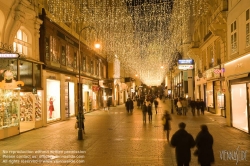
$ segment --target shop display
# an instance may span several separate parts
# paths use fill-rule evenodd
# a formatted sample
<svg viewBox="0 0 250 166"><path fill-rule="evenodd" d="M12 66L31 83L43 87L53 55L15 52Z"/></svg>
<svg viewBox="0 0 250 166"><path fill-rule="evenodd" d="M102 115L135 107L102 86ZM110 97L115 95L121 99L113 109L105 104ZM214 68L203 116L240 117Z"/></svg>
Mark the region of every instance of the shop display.
<svg viewBox="0 0 250 166"><path fill-rule="evenodd" d="M37 94L34 94L30 92L21 92L20 99L20 121L23 122L28 121L32 121L34 120L33 109L34 107L35 113L35 120L38 121L42 119L42 111L41 104L42 106L41 100L41 96Z"/></svg>
<svg viewBox="0 0 250 166"><path fill-rule="evenodd" d="M4 128L13 126L17 126L18 124L18 93L13 90L4 90L0 89L0 128Z"/></svg>
<svg viewBox="0 0 250 166"><path fill-rule="evenodd" d="M33 94L29 92L30 93L22 93L22 95L20 95L20 120L21 122L28 121L32 121L34 120L33 115Z"/></svg>
<svg viewBox="0 0 250 166"><path fill-rule="evenodd" d="M35 104L34 102L35 106L35 117L36 121L42 120L42 112L41 103L42 105L41 100L42 100L40 95L36 94L34 95L35 97Z"/></svg>
<svg viewBox="0 0 250 166"><path fill-rule="evenodd" d="M49 104L49 110L48 108L49 112L49 117L51 120L52 116L52 112L54 111L54 107L53 103L54 101L53 97L50 97Z"/></svg>

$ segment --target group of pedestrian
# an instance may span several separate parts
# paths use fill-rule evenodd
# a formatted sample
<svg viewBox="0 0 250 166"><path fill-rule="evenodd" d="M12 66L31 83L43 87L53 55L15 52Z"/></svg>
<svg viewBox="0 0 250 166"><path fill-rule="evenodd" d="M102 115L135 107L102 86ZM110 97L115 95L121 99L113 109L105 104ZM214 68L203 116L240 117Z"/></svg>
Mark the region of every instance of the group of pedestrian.
<svg viewBox="0 0 250 166"><path fill-rule="evenodd" d="M128 113L133 113L134 105L133 100L130 98L128 98L125 104L126 109Z"/></svg>
<svg viewBox="0 0 250 166"><path fill-rule="evenodd" d="M148 113L148 118L149 122L152 122L152 106L151 102L147 101L144 101L144 102L142 106L143 121L143 123L146 123L146 117Z"/></svg>
<svg viewBox="0 0 250 166"><path fill-rule="evenodd" d="M176 158L177 162L177 166L189 166L189 164L191 160L191 148L195 147L196 146L197 147L196 154L194 155L198 156L198 163L202 166L210 166L213 162L214 164L214 155L212 145L213 147L213 138L211 134L210 134L206 125L201 125L201 130L196 137L196 139L194 139L192 135L185 130L186 124L182 122L180 123L179 124L179 130L174 133L172 137L170 142L173 147L175 147Z"/></svg>
<svg viewBox="0 0 250 166"><path fill-rule="evenodd" d="M198 115L202 114L203 116L204 114L204 113L206 106L205 101L204 103L203 99L198 99L195 101L196 100L191 100L190 103L191 111L193 116L194 116L197 114ZM196 114L195 113L195 109L196 110Z"/></svg>
<svg viewBox="0 0 250 166"><path fill-rule="evenodd" d="M178 98L174 99L174 104L176 108L177 115L182 115L186 116L187 112L188 112L189 106L190 106L192 114L194 117L197 113L197 115L202 115L200 114L204 115L204 113L206 106L205 101L204 103L203 99L197 99L196 101L194 100L189 101L185 98Z"/></svg>

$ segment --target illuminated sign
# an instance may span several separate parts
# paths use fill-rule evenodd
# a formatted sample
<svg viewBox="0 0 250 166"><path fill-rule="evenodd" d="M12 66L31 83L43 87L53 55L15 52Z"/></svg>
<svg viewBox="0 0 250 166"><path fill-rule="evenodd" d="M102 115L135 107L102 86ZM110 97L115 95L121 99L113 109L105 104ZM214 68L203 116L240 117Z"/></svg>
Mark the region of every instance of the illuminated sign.
<svg viewBox="0 0 250 166"><path fill-rule="evenodd" d="M193 69L193 65L178 65L178 69L183 70Z"/></svg>
<svg viewBox="0 0 250 166"><path fill-rule="evenodd" d="M182 59L178 60L178 62L179 65L182 64L180 65L185 64L190 64L188 65L193 64L194 64L194 60L192 59Z"/></svg>
<svg viewBox="0 0 250 166"><path fill-rule="evenodd" d="M224 73L225 71L225 69L223 68L221 69L214 69L213 73L214 72L216 74Z"/></svg>
<svg viewBox="0 0 250 166"><path fill-rule="evenodd" d="M8 53L10 54L6 53L8 54L0 54L0 58L18 58L20 55L16 53Z"/></svg>

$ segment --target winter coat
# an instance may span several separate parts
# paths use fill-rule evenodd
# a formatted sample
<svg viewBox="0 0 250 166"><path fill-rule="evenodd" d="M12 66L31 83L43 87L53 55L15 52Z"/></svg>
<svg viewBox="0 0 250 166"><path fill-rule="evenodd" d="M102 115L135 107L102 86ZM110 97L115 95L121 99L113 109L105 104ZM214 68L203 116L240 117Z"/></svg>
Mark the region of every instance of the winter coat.
<svg viewBox="0 0 250 166"><path fill-rule="evenodd" d="M147 112L147 108L146 104L143 104L142 107L142 111L145 115Z"/></svg>
<svg viewBox="0 0 250 166"><path fill-rule="evenodd" d="M195 107L196 109L196 102L193 100L191 100L190 103L190 107L194 109Z"/></svg>
<svg viewBox="0 0 250 166"><path fill-rule="evenodd" d="M196 145L198 149L198 162L201 164L210 164L214 162L214 155L212 145L213 147L213 138L209 131L200 131L197 136L195 140Z"/></svg>
<svg viewBox="0 0 250 166"><path fill-rule="evenodd" d="M150 103L147 107L147 111L149 115L152 115L152 105Z"/></svg>
<svg viewBox="0 0 250 166"><path fill-rule="evenodd" d="M177 162L188 163L191 161L191 153L190 148L194 147L195 146L195 142L193 136L187 132L187 131L183 129L180 129L176 132L175 132L171 139L171 145L176 148L175 150Z"/></svg>

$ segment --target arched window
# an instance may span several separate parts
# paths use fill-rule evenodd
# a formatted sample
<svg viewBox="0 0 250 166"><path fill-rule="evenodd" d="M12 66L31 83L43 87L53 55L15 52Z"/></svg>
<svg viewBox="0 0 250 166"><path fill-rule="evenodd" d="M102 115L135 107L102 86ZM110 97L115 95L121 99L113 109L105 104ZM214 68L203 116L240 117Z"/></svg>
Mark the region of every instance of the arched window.
<svg viewBox="0 0 250 166"><path fill-rule="evenodd" d="M19 29L17 32L17 33L14 39L13 46L14 51L19 53L25 56L29 55L28 54L28 48L30 44L28 42L28 38L26 33Z"/></svg>

